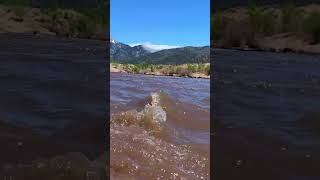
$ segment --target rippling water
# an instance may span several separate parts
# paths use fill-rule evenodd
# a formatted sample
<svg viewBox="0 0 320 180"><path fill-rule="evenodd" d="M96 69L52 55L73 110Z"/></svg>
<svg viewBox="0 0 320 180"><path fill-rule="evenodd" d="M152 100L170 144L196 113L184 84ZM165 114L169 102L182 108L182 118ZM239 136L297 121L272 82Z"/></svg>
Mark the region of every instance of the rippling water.
<svg viewBox="0 0 320 180"><path fill-rule="evenodd" d="M0 80L1 84L0 93L0 141L1 145L0 156L0 167L5 163L28 163L38 158L59 155L69 152L80 152L91 158L96 158L104 152L105 144L105 128L107 100L103 97L107 94L106 77L106 64L105 42L101 41L59 38L52 36L36 36L17 34L0 34Z"/></svg>
<svg viewBox="0 0 320 180"><path fill-rule="evenodd" d="M320 56L288 53L251 52L227 50L214 50L212 58L215 62L213 69L215 74L213 84L214 95L212 108L214 113L216 137L214 137L215 163L217 178L227 178L231 179L240 177L251 179L319 179L320 175L317 167L320 160L320 81Z"/></svg>
<svg viewBox="0 0 320 180"><path fill-rule="evenodd" d="M117 73L111 73L110 81L111 95L111 111L112 115L111 126L111 162L111 179L123 179L127 178L140 179L154 179L158 178L163 179L175 178L196 179L209 179L209 155L210 105L210 81L202 79L163 77Z"/></svg>

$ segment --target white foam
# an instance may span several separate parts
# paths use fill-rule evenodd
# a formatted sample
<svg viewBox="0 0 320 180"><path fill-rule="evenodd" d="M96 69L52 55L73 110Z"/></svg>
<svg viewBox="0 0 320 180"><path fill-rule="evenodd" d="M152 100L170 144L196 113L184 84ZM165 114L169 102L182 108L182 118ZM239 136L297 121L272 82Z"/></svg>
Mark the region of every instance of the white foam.
<svg viewBox="0 0 320 180"><path fill-rule="evenodd" d="M153 120L159 123L167 122L166 121L166 113L160 105L160 97L158 93L151 93L152 100L151 103L146 105L143 113L151 113Z"/></svg>

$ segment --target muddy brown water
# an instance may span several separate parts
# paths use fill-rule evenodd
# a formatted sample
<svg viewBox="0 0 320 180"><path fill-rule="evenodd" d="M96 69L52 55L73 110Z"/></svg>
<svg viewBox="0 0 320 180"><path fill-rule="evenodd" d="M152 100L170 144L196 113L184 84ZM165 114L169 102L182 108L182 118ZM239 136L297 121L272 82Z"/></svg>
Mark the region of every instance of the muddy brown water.
<svg viewBox="0 0 320 180"><path fill-rule="evenodd" d="M111 107L111 118L110 165L111 179L210 179L210 165L209 161L210 157L210 140L209 136L210 124L210 81L207 79L201 79L151 76L120 73L111 73L110 81ZM147 105L152 103L152 107Z"/></svg>

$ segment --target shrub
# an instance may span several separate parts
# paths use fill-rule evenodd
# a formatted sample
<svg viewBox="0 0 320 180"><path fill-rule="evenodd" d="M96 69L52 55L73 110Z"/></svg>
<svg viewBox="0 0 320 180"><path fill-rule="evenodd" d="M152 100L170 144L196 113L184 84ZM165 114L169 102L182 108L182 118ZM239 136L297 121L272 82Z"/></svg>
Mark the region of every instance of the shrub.
<svg viewBox="0 0 320 180"><path fill-rule="evenodd" d="M212 27L213 37L214 40L218 40L222 38L223 37L223 33L225 29L228 22L228 19L224 17L218 12L214 13L216 14L213 14L211 22Z"/></svg>
<svg viewBox="0 0 320 180"><path fill-rule="evenodd" d="M107 22L107 14L104 8L98 9L100 8L77 8L79 9L75 9L75 11L89 18L91 22L95 23L96 24L105 25Z"/></svg>
<svg viewBox="0 0 320 180"><path fill-rule="evenodd" d="M175 73L177 74L181 74L182 72L182 67L178 66L179 67L176 67Z"/></svg>
<svg viewBox="0 0 320 180"><path fill-rule="evenodd" d="M224 37L222 40L222 45L227 48L232 47L237 47L241 46L244 36L244 34L241 28L241 23L239 22L232 22L227 25L224 33Z"/></svg>
<svg viewBox="0 0 320 180"><path fill-rule="evenodd" d="M210 75L211 74L210 65L208 65L205 69L207 75Z"/></svg>
<svg viewBox="0 0 320 180"><path fill-rule="evenodd" d="M75 32L82 33L83 33L87 35L87 36L91 36L94 32L96 28L96 24L92 22L90 18L84 15L81 15L77 17L71 22L71 27L72 27L76 28L77 31Z"/></svg>
<svg viewBox="0 0 320 180"><path fill-rule="evenodd" d="M273 32L274 32L275 26L275 17L272 11L265 11L261 8L256 6L255 4L251 4L248 8L248 19L249 25L252 31L257 33L270 34Z"/></svg>
<svg viewBox="0 0 320 180"><path fill-rule="evenodd" d="M196 72L197 68L197 65L193 64L188 64L187 66L187 70L190 72Z"/></svg>
<svg viewBox="0 0 320 180"><path fill-rule="evenodd" d="M50 27L51 31L55 32L55 33L68 36L72 36L89 37L93 35L96 29L96 24L88 17L84 15L71 10L53 9L47 9L43 11L50 17Z"/></svg>
<svg viewBox="0 0 320 180"><path fill-rule="evenodd" d="M198 72L204 72L205 70L205 65L203 64L198 64L197 69Z"/></svg>
<svg viewBox="0 0 320 180"><path fill-rule="evenodd" d="M0 0L0 4L8 5L21 6L30 6L31 4L31 0Z"/></svg>
<svg viewBox="0 0 320 180"><path fill-rule="evenodd" d="M13 13L14 12L17 17L24 18L22 17L26 14L26 10L25 7L21 6L15 6L13 7L12 8Z"/></svg>
<svg viewBox="0 0 320 180"><path fill-rule="evenodd" d="M320 43L320 14L318 13L313 13L309 15L306 20L306 30L309 35L310 33L310 35L312 39L312 44L316 44Z"/></svg>
<svg viewBox="0 0 320 180"><path fill-rule="evenodd" d="M132 71L135 73L139 73L140 71L139 67L135 65L132 67Z"/></svg>
<svg viewBox="0 0 320 180"><path fill-rule="evenodd" d="M281 10L281 31L285 33L288 32L297 32L301 31L301 22L303 21L301 12L295 7L294 3L290 2L291 3L287 3Z"/></svg>
<svg viewBox="0 0 320 180"><path fill-rule="evenodd" d="M114 64L118 63L117 62L116 60L112 59L111 58L111 63Z"/></svg>
<svg viewBox="0 0 320 180"><path fill-rule="evenodd" d="M167 74L171 75L175 74L175 68L173 66L170 65L166 66L166 67L163 72Z"/></svg>
<svg viewBox="0 0 320 180"><path fill-rule="evenodd" d="M254 4L252 4L248 7L247 12L248 10L248 18L249 24L251 28L254 32L258 32L260 30L261 14L261 9Z"/></svg>
<svg viewBox="0 0 320 180"><path fill-rule="evenodd" d="M150 65L150 71L153 72L155 71L154 66L155 65Z"/></svg>

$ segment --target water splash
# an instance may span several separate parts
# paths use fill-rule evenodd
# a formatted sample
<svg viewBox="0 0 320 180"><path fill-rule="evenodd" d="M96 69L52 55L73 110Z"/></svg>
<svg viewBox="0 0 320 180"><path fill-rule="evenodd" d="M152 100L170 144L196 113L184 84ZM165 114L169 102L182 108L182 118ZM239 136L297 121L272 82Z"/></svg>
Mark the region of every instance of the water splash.
<svg viewBox="0 0 320 180"><path fill-rule="evenodd" d="M121 113L117 115L113 115L111 122L111 123L115 123L119 124L123 126L137 126L141 127L146 130L152 132L161 132L163 123L166 122L167 118L166 112L164 110L161 106L160 103L160 97L158 93L151 93L151 102L146 104L143 110L139 112L136 110L130 110L125 112L121 112Z"/></svg>
<svg viewBox="0 0 320 180"><path fill-rule="evenodd" d="M209 179L210 166L209 161L209 156L201 153L195 150L189 145L176 144L167 139L168 128L168 124L173 123L171 119L176 116L169 116L172 111L176 110L180 105L166 94L160 91L151 93L151 94L140 106L141 110L131 110L122 112L115 114L111 117L110 136L110 175L111 179L199 179Z"/></svg>

